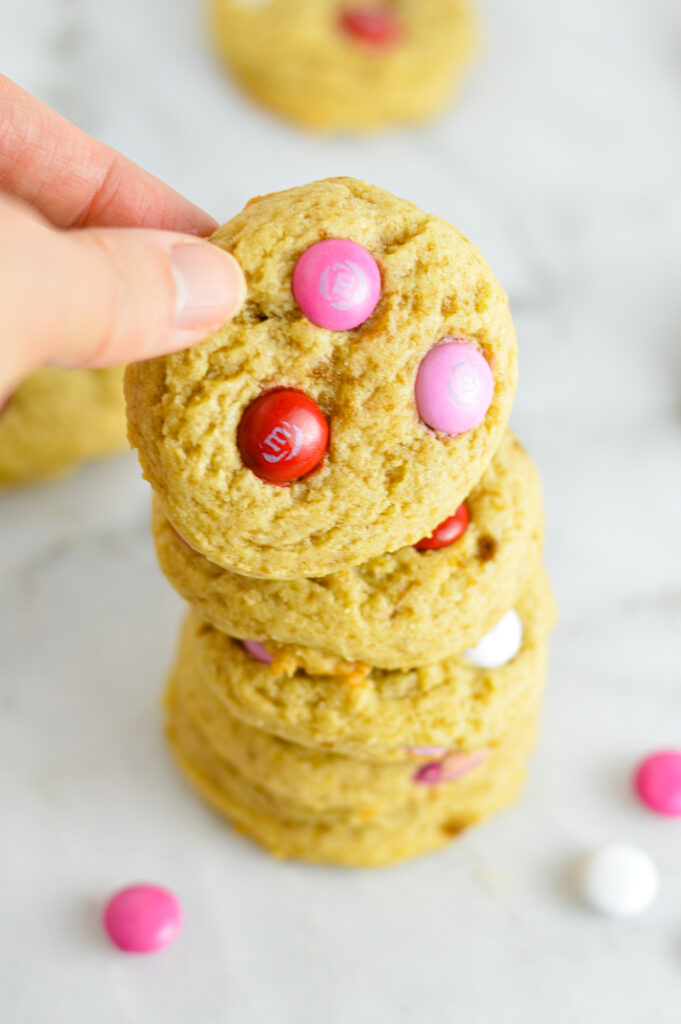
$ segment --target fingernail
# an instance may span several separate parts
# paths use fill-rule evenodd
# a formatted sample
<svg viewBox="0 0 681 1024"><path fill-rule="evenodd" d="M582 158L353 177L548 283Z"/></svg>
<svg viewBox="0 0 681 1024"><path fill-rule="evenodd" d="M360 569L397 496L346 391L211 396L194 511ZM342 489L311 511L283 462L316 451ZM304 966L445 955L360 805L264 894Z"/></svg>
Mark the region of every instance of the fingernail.
<svg viewBox="0 0 681 1024"><path fill-rule="evenodd" d="M232 255L214 245L207 243L185 244L170 248L169 256L176 289L176 303L175 326L184 330L216 328L234 316L242 306L246 296L246 284L242 270Z"/></svg>

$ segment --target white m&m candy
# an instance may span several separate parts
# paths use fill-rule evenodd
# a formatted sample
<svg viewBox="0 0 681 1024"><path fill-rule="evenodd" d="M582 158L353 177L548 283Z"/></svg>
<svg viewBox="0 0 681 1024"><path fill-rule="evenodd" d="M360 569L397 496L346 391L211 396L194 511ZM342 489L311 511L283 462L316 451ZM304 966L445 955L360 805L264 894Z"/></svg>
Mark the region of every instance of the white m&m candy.
<svg viewBox="0 0 681 1024"><path fill-rule="evenodd" d="M580 865L578 879L583 899L593 908L604 914L618 917L635 915L643 912L652 905L657 895L659 882L657 868L651 857L641 849L625 843L614 842L597 848L588 854Z"/></svg>
<svg viewBox="0 0 681 1024"><path fill-rule="evenodd" d="M465 655L472 663L481 668L488 669L500 668L515 658L521 649L523 641L523 624L516 610L511 610L479 642L475 647L465 651Z"/></svg>

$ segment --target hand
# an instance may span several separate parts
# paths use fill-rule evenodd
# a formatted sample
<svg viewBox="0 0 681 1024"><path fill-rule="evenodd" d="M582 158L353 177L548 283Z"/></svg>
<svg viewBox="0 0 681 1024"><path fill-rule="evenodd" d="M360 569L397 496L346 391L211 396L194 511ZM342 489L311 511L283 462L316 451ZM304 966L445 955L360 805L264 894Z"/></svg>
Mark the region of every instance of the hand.
<svg viewBox="0 0 681 1024"><path fill-rule="evenodd" d="M88 136L0 75L0 401L27 373L41 365L99 367L144 359L184 348L205 338L237 312L245 297L245 280L234 257L200 239L218 226L211 217L114 151Z"/></svg>

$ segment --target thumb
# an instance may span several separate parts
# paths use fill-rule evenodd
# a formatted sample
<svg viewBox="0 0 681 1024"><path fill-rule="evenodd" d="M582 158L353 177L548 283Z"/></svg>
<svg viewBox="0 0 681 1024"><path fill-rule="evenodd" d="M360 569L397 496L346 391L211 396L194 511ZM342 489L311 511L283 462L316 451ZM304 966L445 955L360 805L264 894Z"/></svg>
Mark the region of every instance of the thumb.
<svg viewBox="0 0 681 1024"><path fill-rule="evenodd" d="M184 348L207 337L237 312L245 298L246 284L237 260L225 251L194 236L154 230L113 228L61 231L53 228L31 209L13 200L0 199L0 232L4 241L0 251L0 340L0 384L10 385L42 363L65 366L100 367L149 358Z"/></svg>

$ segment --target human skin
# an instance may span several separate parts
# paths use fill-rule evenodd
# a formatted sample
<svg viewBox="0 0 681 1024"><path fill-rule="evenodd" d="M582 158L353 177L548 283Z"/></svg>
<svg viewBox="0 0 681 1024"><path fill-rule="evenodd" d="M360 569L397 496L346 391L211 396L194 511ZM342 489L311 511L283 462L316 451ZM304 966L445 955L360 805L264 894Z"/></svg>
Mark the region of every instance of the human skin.
<svg viewBox="0 0 681 1024"><path fill-rule="evenodd" d="M42 365L96 368L149 358L194 345L233 316L245 299L245 281L234 258L203 240L217 226L212 217L117 152L94 139L0 75L0 293L0 404L24 376Z"/></svg>

